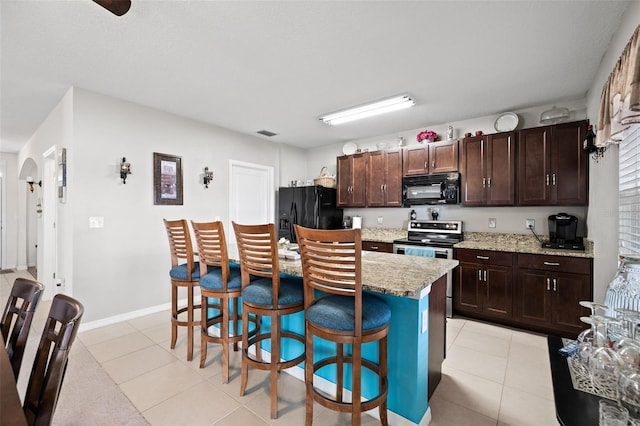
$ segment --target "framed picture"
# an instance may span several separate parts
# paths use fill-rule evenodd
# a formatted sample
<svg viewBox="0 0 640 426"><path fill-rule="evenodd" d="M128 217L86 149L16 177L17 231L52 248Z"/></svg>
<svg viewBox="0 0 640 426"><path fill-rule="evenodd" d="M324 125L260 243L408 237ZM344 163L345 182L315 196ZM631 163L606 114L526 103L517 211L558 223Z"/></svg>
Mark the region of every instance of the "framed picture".
<svg viewBox="0 0 640 426"><path fill-rule="evenodd" d="M153 153L154 169L154 205L183 205L183 181L181 157L177 156L159 153Z"/></svg>

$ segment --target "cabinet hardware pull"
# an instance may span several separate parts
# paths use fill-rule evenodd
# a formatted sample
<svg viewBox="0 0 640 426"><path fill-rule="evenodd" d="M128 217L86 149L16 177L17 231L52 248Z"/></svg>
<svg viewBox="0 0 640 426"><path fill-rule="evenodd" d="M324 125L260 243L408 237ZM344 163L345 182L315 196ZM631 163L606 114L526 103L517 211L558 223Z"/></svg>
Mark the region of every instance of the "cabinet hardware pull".
<svg viewBox="0 0 640 426"><path fill-rule="evenodd" d="M552 183L555 187L556 183L556 175L554 172L552 175Z"/></svg>
<svg viewBox="0 0 640 426"><path fill-rule="evenodd" d="M481 281L482 281L482 274L481 276L482 271L480 270L478 270L478 280Z"/></svg>
<svg viewBox="0 0 640 426"><path fill-rule="evenodd" d="M547 291L551 290L550 289L550 279L548 278L546 279L547 285Z"/></svg>
<svg viewBox="0 0 640 426"><path fill-rule="evenodd" d="M387 192L387 185L385 182L384 187L384 191Z"/></svg>
<svg viewBox="0 0 640 426"><path fill-rule="evenodd" d="M554 277L553 282L553 291L556 292L557 290L557 281Z"/></svg>
<svg viewBox="0 0 640 426"><path fill-rule="evenodd" d="M424 170L428 170L428 163L429 162L425 161L424 166Z"/></svg>
<svg viewBox="0 0 640 426"><path fill-rule="evenodd" d="M373 250L377 250L380 248L377 246L370 246L370 249Z"/></svg>
<svg viewBox="0 0 640 426"><path fill-rule="evenodd" d="M484 275L483 273L484 277L484 280L486 283L487 279L487 270L484 270Z"/></svg>
<svg viewBox="0 0 640 426"><path fill-rule="evenodd" d="M478 258L476 259L489 260L489 257L487 256L483 256L477 255L476 257Z"/></svg>
<svg viewBox="0 0 640 426"><path fill-rule="evenodd" d="M550 184L550 179L549 174L546 174L546 185L549 186Z"/></svg>
<svg viewBox="0 0 640 426"><path fill-rule="evenodd" d="M487 185L490 189L491 185L491 178L488 178L487 181Z"/></svg>
<svg viewBox="0 0 640 426"><path fill-rule="evenodd" d="M433 160L432 163L432 168L435 168L435 160Z"/></svg>
<svg viewBox="0 0 640 426"><path fill-rule="evenodd" d="M381 191L384 192L384 184L381 184Z"/></svg>
<svg viewBox="0 0 640 426"><path fill-rule="evenodd" d="M482 183L484 189L486 186L486 178L483 178L482 180L483 184Z"/></svg>
<svg viewBox="0 0 640 426"><path fill-rule="evenodd" d="M545 261L544 263L543 261L544 265L551 266L558 266L561 264L557 262L549 262Z"/></svg>

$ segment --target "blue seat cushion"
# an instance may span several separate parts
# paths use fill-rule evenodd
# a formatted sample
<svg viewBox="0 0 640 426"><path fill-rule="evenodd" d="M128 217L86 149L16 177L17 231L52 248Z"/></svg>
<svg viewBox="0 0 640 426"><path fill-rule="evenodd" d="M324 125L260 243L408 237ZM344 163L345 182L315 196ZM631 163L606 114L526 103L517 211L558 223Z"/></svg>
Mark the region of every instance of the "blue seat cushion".
<svg viewBox="0 0 640 426"><path fill-rule="evenodd" d="M330 329L342 331L354 331L355 325L355 297L336 295L326 295L317 299L313 305L308 308L305 313L306 319L319 326ZM362 318L362 327L363 331L376 329L389 323L391 316L391 311L387 304L380 298L368 293L363 293L362 298L363 311Z"/></svg>
<svg viewBox="0 0 640 426"><path fill-rule="evenodd" d="M170 277L174 279L185 280L198 280L200 277L200 269L199 262L194 262L194 269L191 273L191 277L189 277L189 273L187 271L187 263L183 264L173 267L170 271Z"/></svg>
<svg viewBox="0 0 640 426"><path fill-rule="evenodd" d="M200 278L200 287L212 290L217 290L221 291L223 287L222 284L222 269L219 267L213 267L209 266L207 274ZM228 289L240 289L242 280L241 277L241 272L238 266L234 266L230 265L227 286Z"/></svg>
<svg viewBox="0 0 640 426"><path fill-rule="evenodd" d="M261 278L253 281L246 287L242 291L242 300L255 305L272 306L272 280L269 278ZM278 304L282 306L295 304L303 302L303 283L301 278L297 277L289 277L285 276L280 278L280 289L278 297Z"/></svg>

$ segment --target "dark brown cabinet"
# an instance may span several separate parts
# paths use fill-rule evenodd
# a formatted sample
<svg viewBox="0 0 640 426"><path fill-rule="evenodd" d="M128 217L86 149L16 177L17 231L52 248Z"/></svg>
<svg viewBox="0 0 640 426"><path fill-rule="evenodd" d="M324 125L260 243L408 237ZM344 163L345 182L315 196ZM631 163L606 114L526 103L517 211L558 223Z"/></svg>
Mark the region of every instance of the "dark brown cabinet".
<svg viewBox="0 0 640 426"><path fill-rule="evenodd" d="M587 128L586 120L543 127L521 130L518 136L518 205L586 205L588 201L588 155L582 150Z"/></svg>
<svg viewBox="0 0 640 426"><path fill-rule="evenodd" d="M586 259L557 256L549 256L525 254L518 254L517 284L515 295L517 320L536 329L575 338L585 327L580 320L581 316L589 315L589 311L578 304L580 300L592 300L592 287L591 283L592 269L592 260Z"/></svg>
<svg viewBox="0 0 640 426"><path fill-rule="evenodd" d="M377 151L366 154L367 159L366 182L366 205L369 207L397 207L402 206L402 165L403 159L401 150L394 150L390 151Z"/></svg>
<svg viewBox="0 0 640 426"><path fill-rule="evenodd" d="M444 141L434 142L418 146L403 149L403 176L451 172L458 171L459 164L458 157L459 140L448 140Z"/></svg>
<svg viewBox="0 0 640 426"><path fill-rule="evenodd" d="M461 182L462 204L468 206L502 206L515 205L515 132L506 132L489 135L471 137L463 139L460 168L461 172Z"/></svg>
<svg viewBox="0 0 640 426"><path fill-rule="evenodd" d="M512 318L513 259L514 255L510 253L490 251L462 249L455 252L455 256L459 261L454 280L454 308L457 312L465 314L477 314L494 318Z"/></svg>
<svg viewBox="0 0 640 426"><path fill-rule="evenodd" d="M366 203L366 157L364 153L355 154L337 157L337 206L342 207L365 207Z"/></svg>
<svg viewBox="0 0 640 426"><path fill-rule="evenodd" d="M362 243L362 250L382 252L389 253L393 253L393 243L373 241L364 240Z"/></svg>

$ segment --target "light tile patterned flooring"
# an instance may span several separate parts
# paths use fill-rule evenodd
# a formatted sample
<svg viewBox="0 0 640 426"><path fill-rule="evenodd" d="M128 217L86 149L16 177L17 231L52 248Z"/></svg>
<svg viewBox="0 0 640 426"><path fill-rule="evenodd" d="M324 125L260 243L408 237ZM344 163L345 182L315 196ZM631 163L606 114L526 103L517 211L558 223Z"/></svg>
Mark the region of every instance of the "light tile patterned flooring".
<svg viewBox="0 0 640 426"><path fill-rule="evenodd" d="M220 348L210 343L206 368L199 369L199 338L195 346L194 361L186 362L186 332L180 329L177 347L173 350L169 349L170 331L167 311L79 333L75 346L83 344L149 423L153 425L304 425L304 387L302 382L287 374L281 374L279 381L279 419L269 420L269 396L268 373L250 369L247 395L239 396L240 356L232 351L230 384L221 384ZM545 337L455 317L447 322L447 358L444 363L442 380L430 403L433 426L536 425L556 425L550 371ZM315 404L314 425L320 426L349 424L349 417L325 409ZM0 275L0 307L4 307L12 283L16 276L30 277L26 270ZM49 303L41 303L34 327L41 330L36 324L45 320ZM378 425L378 420L366 415L362 419L364 425ZM73 368L72 359L68 368Z"/></svg>

